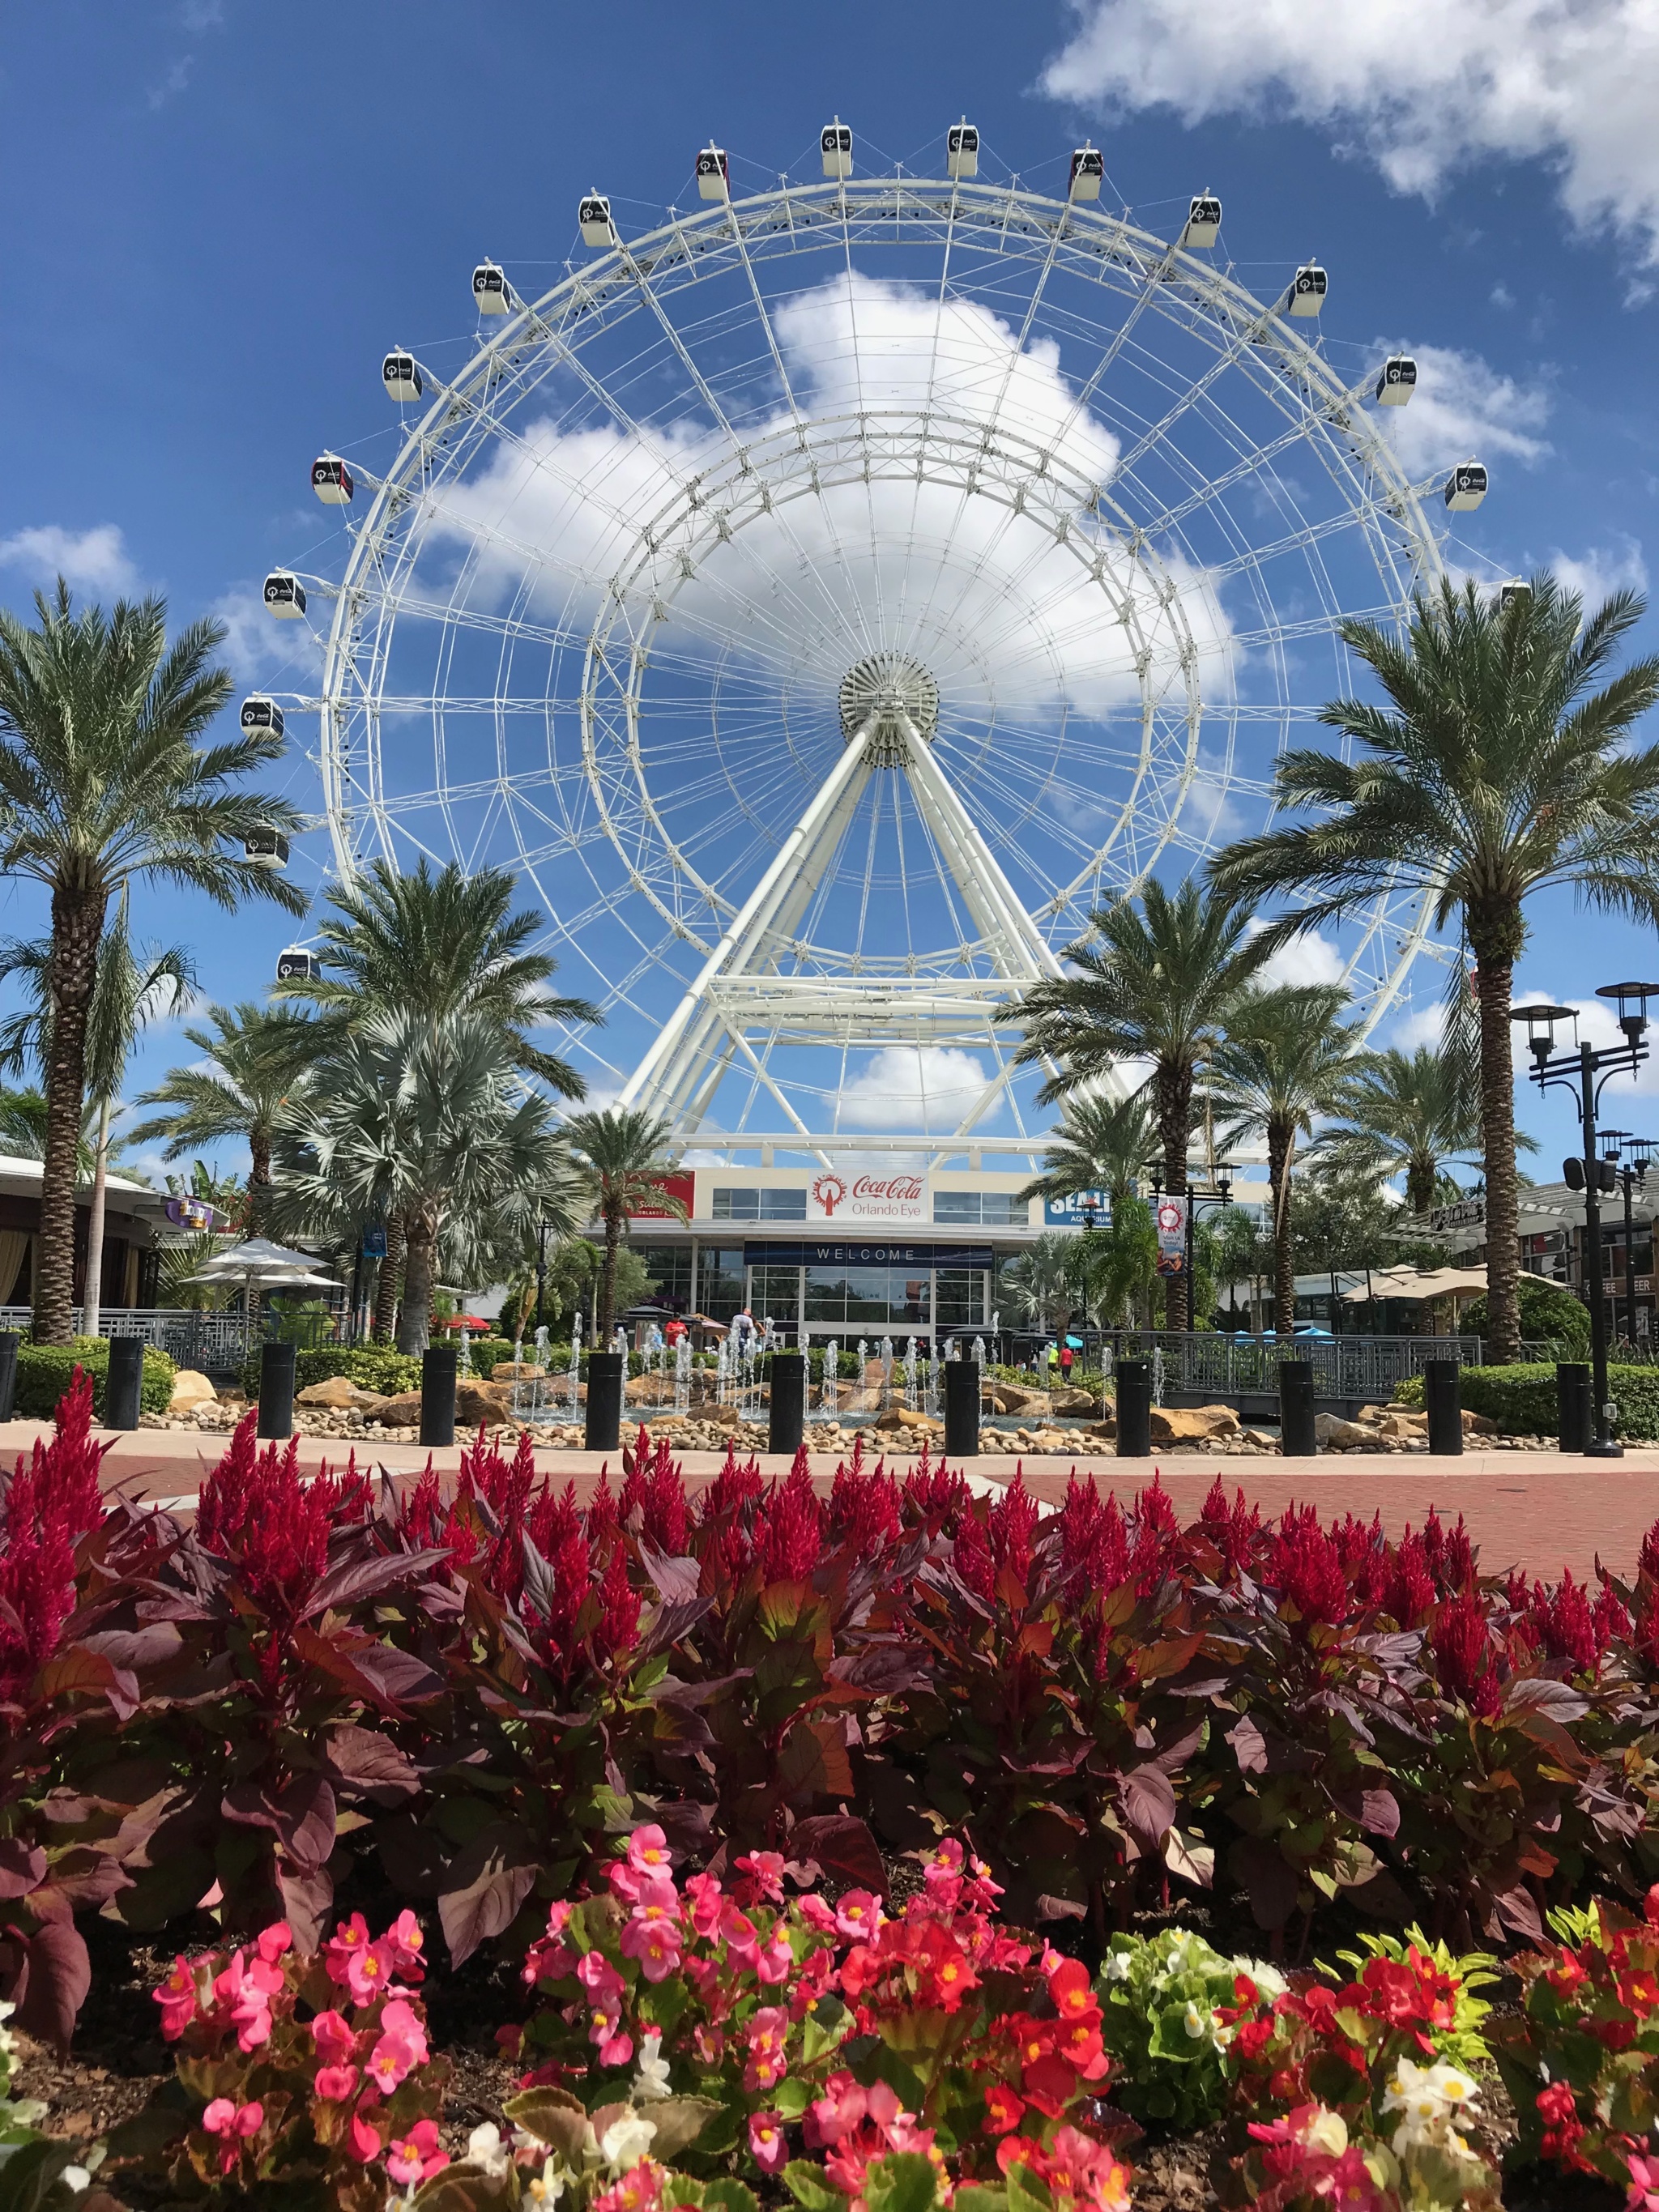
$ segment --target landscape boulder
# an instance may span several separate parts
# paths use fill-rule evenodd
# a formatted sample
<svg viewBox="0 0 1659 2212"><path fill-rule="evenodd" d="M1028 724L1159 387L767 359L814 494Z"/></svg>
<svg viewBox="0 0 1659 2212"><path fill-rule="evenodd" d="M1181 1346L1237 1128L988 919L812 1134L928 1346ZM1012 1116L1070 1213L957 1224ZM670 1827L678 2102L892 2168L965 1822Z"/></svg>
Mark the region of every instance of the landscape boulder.
<svg viewBox="0 0 1659 2212"><path fill-rule="evenodd" d="M1322 1449L1364 1449L1374 1447L1378 1433L1371 1427L1322 1412L1315 1415L1315 1432L1316 1447Z"/></svg>
<svg viewBox="0 0 1659 2212"><path fill-rule="evenodd" d="M383 1400L374 1417L387 1427L405 1427L418 1426L422 1415L422 1395L419 1389L394 1395Z"/></svg>
<svg viewBox="0 0 1659 2212"><path fill-rule="evenodd" d="M1194 1407L1153 1407L1151 1411L1150 1439L1156 1443L1218 1443L1239 1435L1240 1421L1233 1409L1222 1404Z"/></svg>
<svg viewBox="0 0 1659 2212"><path fill-rule="evenodd" d="M192 1411L203 1405L215 1402L218 1395L209 1376L199 1371L185 1368L179 1370L174 1378L169 1406L173 1412Z"/></svg>
<svg viewBox="0 0 1659 2212"><path fill-rule="evenodd" d="M308 1409L364 1410L381 1405L382 1395L368 1389L345 1376L337 1376L308 1386L296 1393L295 1405Z"/></svg>
<svg viewBox="0 0 1659 2212"><path fill-rule="evenodd" d="M1049 1411L1056 1416L1088 1416L1097 1414L1101 1411L1100 1401L1085 1389L1064 1386L1049 1395Z"/></svg>

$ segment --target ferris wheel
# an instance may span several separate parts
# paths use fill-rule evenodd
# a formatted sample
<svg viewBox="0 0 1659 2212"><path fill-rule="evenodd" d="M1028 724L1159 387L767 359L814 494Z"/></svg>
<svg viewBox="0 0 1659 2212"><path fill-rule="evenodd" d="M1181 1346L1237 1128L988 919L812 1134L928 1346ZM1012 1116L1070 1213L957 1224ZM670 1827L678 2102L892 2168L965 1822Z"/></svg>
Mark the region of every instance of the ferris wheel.
<svg viewBox="0 0 1659 2212"><path fill-rule="evenodd" d="M1158 875L1171 882L1267 818L1274 757L1351 679L1337 625L1352 615L1391 623L1441 568L1434 513L1477 506L1486 484L1478 461L1413 484L1382 427L1416 382L1404 356L1339 371L1320 337L1328 274L1310 261L1258 296L1235 279L1220 251L1221 202L1203 193L1166 240L1103 207L1100 152L1079 148L1057 197L979 177L979 134L965 122L947 133L942 179L856 174L852 131L836 119L822 134L820 176L742 191L721 148L696 155L697 206L628 238L603 195L580 200L574 259L544 287L486 260L471 276L478 334L448 348L393 348L380 371L398 427L313 465L313 489L348 522L334 576L275 570L264 586L271 613L312 623L324 645L319 713L320 766L335 868L347 875L373 855L518 868L561 942L561 986L601 1001L608 1025L570 1041L611 1090L672 1118L677 1132L836 1133L907 1054L935 1088L933 1134L1028 1124L1030 1083L995 1009L1048 974L1097 904ZM1380 896L1321 948L1370 1026L1395 1002L1427 927L1420 899Z"/></svg>

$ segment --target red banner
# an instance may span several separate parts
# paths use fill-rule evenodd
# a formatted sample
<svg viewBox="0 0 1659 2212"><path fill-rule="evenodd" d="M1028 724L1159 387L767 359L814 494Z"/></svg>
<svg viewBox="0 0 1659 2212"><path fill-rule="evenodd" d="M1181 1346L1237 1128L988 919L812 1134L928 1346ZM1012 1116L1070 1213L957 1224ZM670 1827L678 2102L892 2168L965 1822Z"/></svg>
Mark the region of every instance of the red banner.
<svg viewBox="0 0 1659 2212"><path fill-rule="evenodd" d="M694 1174L687 1172L661 1178L659 1187L668 1196L681 1200L689 1215L693 1206L695 1182ZM648 1203L635 1207L629 1218L634 1220L675 1220L680 1218L668 1207Z"/></svg>

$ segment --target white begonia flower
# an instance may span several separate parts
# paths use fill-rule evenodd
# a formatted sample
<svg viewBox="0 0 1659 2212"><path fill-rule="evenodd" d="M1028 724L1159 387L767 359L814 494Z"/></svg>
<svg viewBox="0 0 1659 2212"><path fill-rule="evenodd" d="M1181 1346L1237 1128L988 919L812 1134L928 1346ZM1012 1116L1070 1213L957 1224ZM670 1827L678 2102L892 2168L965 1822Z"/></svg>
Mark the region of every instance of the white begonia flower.
<svg viewBox="0 0 1659 2212"><path fill-rule="evenodd" d="M613 2173L619 2173L633 2167L647 2154L657 2133L656 2124L629 2110L609 2125L599 2142L602 2157Z"/></svg>
<svg viewBox="0 0 1659 2212"><path fill-rule="evenodd" d="M631 2089L632 2101L637 2103L664 2099L671 2095L669 2063L660 2057L661 2035L654 2031L645 2035L641 2041L638 2069Z"/></svg>
<svg viewBox="0 0 1659 2212"><path fill-rule="evenodd" d="M1348 2147L1348 2133L1345 2121L1340 2113L1321 2107L1304 2134L1303 2142L1308 2147L1335 2158L1342 2157Z"/></svg>
<svg viewBox="0 0 1659 2212"><path fill-rule="evenodd" d="M539 2175L534 2176L526 2184L526 2195L531 2203L540 2205L550 2205L556 2203L563 2192L567 2185L565 2178L554 2158L550 2157L545 2161Z"/></svg>
<svg viewBox="0 0 1659 2212"><path fill-rule="evenodd" d="M506 2177L511 2160L510 2150L504 2142L500 2130L494 2123L484 2123L473 2130L468 2137L466 2154L468 2160L483 2167L490 2179L501 2179Z"/></svg>
<svg viewBox="0 0 1659 2212"><path fill-rule="evenodd" d="M1401 2115L1393 2139L1398 2151L1423 2148L1438 2148L1462 2159L1475 2155L1451 2123L1474 2114L1479 2101L1478 2086L1462 2069L1443 2061L1426 2066L1402 2058L1390 2079L1382 2103L1382 2112Z"/></svg>
<svg viewBox="0 0 1659 2212"><path fill-rule="evenodd" d="M1236 1971L1246 1976L1254 1983L1262 1997L1271 2002L1287 1991L1289 1984L1284 1974L1268 1963L1252 1958L1238 1958L1232 1962Z"/></svg>
<svg viewBox="0 0 1659 2212"><path fill-rule="evenodd" d="M1182 2022L1184 2032L1188 2037L1194 2040L1201 2039L1208 2033L1210 2023L1208 2016L1201 2012L1194 2002L1189 2001L1187 2005Z"/></svg>
<svg viewBox="0 0 1659 2212"><path fill-rule="evenodd" d="M1129 1979L1130 1968L1128 1954L1110 1950L1106 1955L1102 1965L1102 1978L1109 1982L1121 1983Z"/></svg>
<svg viewBox="0 0 1659 2212"><path fill-rule="evenodd" d="M76 2164L71 2164L63 2169L59 2178L64 2186L73 2193L78 2194L88 2189L92 2177L90 2171L85 2166Z"/></svg>

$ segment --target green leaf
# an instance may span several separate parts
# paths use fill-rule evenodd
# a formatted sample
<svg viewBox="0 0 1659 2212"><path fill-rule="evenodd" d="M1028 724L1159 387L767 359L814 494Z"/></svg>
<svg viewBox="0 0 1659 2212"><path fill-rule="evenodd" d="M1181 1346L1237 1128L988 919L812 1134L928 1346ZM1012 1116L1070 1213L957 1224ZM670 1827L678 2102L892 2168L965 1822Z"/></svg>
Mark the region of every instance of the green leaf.
<svg viewBox="0 0 1659 2212"><path fill-rule="evenodd" d="M782 2170L782 2179L798 2203L805 2208L805 2212L846 2212L848 2197L827 2182L822 2169L805 2159L792 2160Z"/></svg>
<svg viewBox="0 0 1659 2212"><path fill-rule="evenodd" d="M724 2212L759 2212L757 2201L753 2192L744 2184L733 2179L720 2177L705 2185L703 2202L705 2209L718 2207Z"/></svg>
<svg viewBox="0 0 1659 2212"><path fill-rule="evenodd" d="M871 2212L930 2212L937 2199L937 2171L929 2159L921 2153L895 2151L873 2162L866 2172L863 2193Z"/></svg>
<svg viewBox="0 0 1659 2212"><path fill-rule="evenodd" d="M921 2112L925 2100L925 2084L917 2073L899 2054L883 2044L879 2044L855 2069L857 2078L867 2087L875 2080L884 2081L898 2096L902 2106L910 2112Z"/></svg>
<svg viewBox="0 0 1659 2212"><path fill-rule="evenodd" d="M969 2185L957 2189L953 2201L957 2212L1010 2212L1007 2191L980 2185Z"/></svg>
<svg viewBox="0 0 1659 2212"><path fill-rule="evenodd" d="M810 2086L797 2076L790 2075L778 2087L774 2101L775 2109L783 2118L789 2121L799 2120L804 2115L811 2095Z"/></svg>
<svg viewBox="0 0 1659 2212"><path fill-rule="evenodd" d="M586 2108L570 2093L550 2085L526 2090L507 2100L502 2108L507 2117L545 2144L558 2150L570 2164L577 2163L588 2123Z"/></svg>
<svg viewBox="0 0 1659 2212"><path fill-rule="evenodd" d="M1016 2162L1009 2167L1006 2191L1009 2212L1051 2212L1051 2199L1045 2184L1025 2166Z"/></svg>
<svg viewBox="0 0 1659 2212"><path fill-rule="evenodd" d="M642 2116L653 2121L657 2131L650 2147L650 2156L659 2162L668 2160L696 2141L711 2119L724 2108L717 2100L690 2094L652 2101Z"/></svg>
<svg viewBox="0 0 1659 2212"><path fill-rule="evenodd" d="M40 2138L10 2149L0 2166L0 2212L43 2212L64 2170L76 2160L76 2147L63 2142Z"/></svg>

